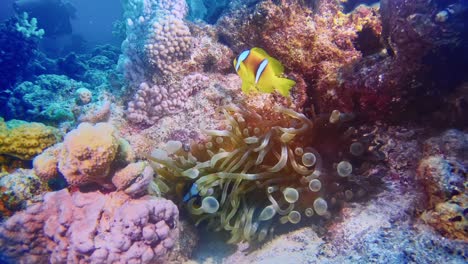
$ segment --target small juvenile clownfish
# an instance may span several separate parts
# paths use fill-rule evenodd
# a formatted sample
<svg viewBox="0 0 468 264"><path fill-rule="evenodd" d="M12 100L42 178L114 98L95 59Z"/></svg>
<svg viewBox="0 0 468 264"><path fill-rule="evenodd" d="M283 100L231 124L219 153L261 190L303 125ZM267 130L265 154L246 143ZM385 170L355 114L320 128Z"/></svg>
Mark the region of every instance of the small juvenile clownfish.
<svg viewBox="0 0 468 264"><path fill-rule="evenodd" d="M263 49L255 47L255 48L241 52L239 56L234 59L233 63L236 71L242 80L242 91L248 95L253 90L259 91L265 93L271 93L275 90L285 97L289 97L289 92L296 82L286 78L282 78L284 71L283 65L277 60L266 53Z"/></svg>
<svg viewBox="0 0 468 264"><path fill-rule="evenodd" d="M195 197L195 198L199 197L199 193L198 186L196 183L193 183L190 187L190 188L185 194L183 198L183 202L187 202L191 199Z"/></svg>

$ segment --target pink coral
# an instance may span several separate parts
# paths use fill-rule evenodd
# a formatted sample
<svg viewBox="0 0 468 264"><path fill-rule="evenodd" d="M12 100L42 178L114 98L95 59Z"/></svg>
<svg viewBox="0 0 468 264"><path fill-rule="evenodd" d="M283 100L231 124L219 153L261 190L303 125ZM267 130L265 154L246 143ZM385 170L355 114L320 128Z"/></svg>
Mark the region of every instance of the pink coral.
<svg viewBox="0 0 468 264"><path fill-rule="evenodd" d="M109 100L105 100L99 103L93 103L81 106L75 108L77 116L77 121L80 123L85 122L94 123L103 122L107 121L110 115L111 109L111 103Z"/></svg>
<svg viewBox="0 0 468 264"><path fill-rule="evenodd" d="M98 192L85 193L77 192L70 194L66 189L61 191L48 193L43 196L43 202L38 203L21 212L14 215L0 227L0 251L12 261L23 263L159 263L164 261L168 252L172 249L178 237L178 211L176 206L171 202L162 198L154 198L144 197L140 199L132 199L128 196L120 192L105 194Z"/></svg>
<svg viewBox="0 0 468 264"><path fill-rule="evenodd" d="M127 114L130 121L138 124L149 125L153 125L160 119L165 116L180 112L184 110L186 101L189 96L194 93L205 87L208 80L207 77L201 74L196 73L184 77L180 83L164 87L165 86L155 85L151 86L147 83L142 83L139 88L132 101L128 105L128 110Z"/></svg>
<svg viewBox="0 0 468 264"><path fill-rule="evenodd" d="M119 61L119 65L132 85L137 85L149 77L172 74L177 73L181 68L182 60L189 56L192 45L191 33L184 19L188 10L186 2L182 0L171 1L167 0L130 0L124 2L124 16L127 22L126 33L126 38L122 44L122 48L123 54Z"/></svg>
<svg viewBox="0 0 468 264"><path fill-rule="evenodd" d="M153 179L154 172L152 168L145 162L140 162L136 163L132 163L128 165L124 168L116 172L112 178L112 182L117 189L118 190L123 190L127 194L133 196L131 197L137 196L147 191L148 186Z"/></svg>

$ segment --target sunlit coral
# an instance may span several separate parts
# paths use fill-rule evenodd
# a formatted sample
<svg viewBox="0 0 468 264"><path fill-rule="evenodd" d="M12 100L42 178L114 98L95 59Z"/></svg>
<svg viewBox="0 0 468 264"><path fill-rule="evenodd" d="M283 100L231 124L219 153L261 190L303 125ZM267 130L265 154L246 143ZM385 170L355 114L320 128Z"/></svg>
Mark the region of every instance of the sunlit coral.
<svg viewBox="0 0 468 264"><path fill-rule="evenodd" d="M56 145L48 149L33 161L34 169L42 179L47 180L57 177L59 171L71 186L79 186L91 183L104 183L109 181L108 176L117 169L133 161L134 157L132 149L124 139L120 138L115 128L111 125L107 123L99 123L95 125L88 123L82 123L75 129L69 132L65 137L64 142Z"/></svg>

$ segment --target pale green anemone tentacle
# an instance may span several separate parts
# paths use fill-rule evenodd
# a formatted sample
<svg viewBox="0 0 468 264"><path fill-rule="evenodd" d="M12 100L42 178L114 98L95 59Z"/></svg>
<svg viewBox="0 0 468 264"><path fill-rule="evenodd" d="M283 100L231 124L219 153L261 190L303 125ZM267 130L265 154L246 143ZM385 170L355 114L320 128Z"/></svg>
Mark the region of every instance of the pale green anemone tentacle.
<svg viewBox="0 0 468 264"><path fill-rule="evenodd" d="M235 159L237 154L241 153L244 149L236 149L229 154L218 168L219 170L223 170L224 171L228 163L229 163L233 160L231 159Z"/></svg>
<svg viewBox="0 0 468 264"><path fill-rule="evenodd" d="M293 152L290 148L288 148L289 156L290 163L295 171L300 174L303 175L308 175L312 173L313 173L314 170L309 170L304 166L298 164L295 158L295 156Z"/></svg>
<svg viewBox="0 0 468 264"><path fill-rule="evenodd" d="M258 147L253 150L254 152L258 152L264 149L269 145L270 139L272 135L272 131L270 130L264 137L263 141L262 142Z"/></svg>
<svg viewBox="0 0 468 264"><path fill-rule="evenodd" d="M259 142L259 138L254 136L250 137L244 138L244 142L249 145L255 144Z"/></svg>
<svg viewBox="0 0 468 264"><path fill-rule="evenodd" d="M234 133L239 137L242 137L242 132L240 131L238 122L236 121L234 117L227 112L226 109L223 109L223 113L225 117L233 128Z"/></svg>
<svg viewBox="0 0 468 264"><path fill-rule="evenodd" d="M233 181L229 179L230 180L228 180L224 183L223 190L221 198L220 204L223 205L227 196L227 193L230 183Z"/></svg>
<svg viewBox="0 0 468 264"><path fill-rule="evenodd" d="M284 189L283 192L284 199L289 203L296 203L299 198L299 192L294 188L288 187Z"/></svg>
<svg viewBox="0 0 468 264"><path fill-rule="evenodd" d="M217 162L225 158L230 157L228 156L232 153L228 152L220 152L211 157L210 164L210 165L213 169L215 167Z"/></svg>
<svg viewBox="0 0 468 264"><path fill-rule="evenodd" d="M320 197L314 200L313 207L316 213L321 216L326 214L328 207L327 202L322 198Z"/></svg>
<svg viewBox="0 0 468 264"><path fill-rule="evenodd" d="M226 169L227 172L231 172L235 171L239 168L244 165L247 159L250 155L252 151L253 150L249 150L245 152L239 160L234 163L234 160Z"/></svg>
<svg viewBox="0 0 468 264"><path fill-rule="evenodd" d="M265 147L267 148L262 149L259 153L255 163L255 165L258 165L262 163L264 159L264 157L268 154L272 147L270 146Z"/></svg>
<svg viewBox="0 0 468 264"><path fill-rule="evenodd" d="M279 215L286 215L294 208L294 204L290 203L286 209L281 209L277 202L271 194L268 194L268 198L275 210Z"/></svg>
<svg viewBox="0 0 468 264"><path fill-rule="evenodd" d="M266 221L271 219L275 216L276 212L276 211L272 205L268 205L262 210L258 218L259 221Z"/></svg>
<svg viewBox="0 0 468 264"><path fill-rule="evenodd" d="M208 135L213 136L226 137L234 140L236 144L242 144L243 140L238 136L231 132L226 130L203 130L202 132Z"/></svg>
<svg viewBox="0 0 468 264"><path fill-rule="evenodd" d="M252 223L252 220L255 209L255 207L254 206L249 209L247 214L246 215L246 220L243 231L243 236L247 241L251 240Z"/></svg>
<svg viewBox="0 0 468 264"><path fill-rule="evenodd" d="M352 172L353 168L350 162L346 161L340 161L337 166L337 170L338 174L342 177L346 177L350 175Z"/></svg>
<svg viewBox="0 0 468 264"><path fill-rule="evenodd" d="M281 156L278 162L275 166L272 167L267 169L267 171L272 172L277 172L279 171L285 167L287 163L288 157L287 145L285 144L281 144Z"/></svg>

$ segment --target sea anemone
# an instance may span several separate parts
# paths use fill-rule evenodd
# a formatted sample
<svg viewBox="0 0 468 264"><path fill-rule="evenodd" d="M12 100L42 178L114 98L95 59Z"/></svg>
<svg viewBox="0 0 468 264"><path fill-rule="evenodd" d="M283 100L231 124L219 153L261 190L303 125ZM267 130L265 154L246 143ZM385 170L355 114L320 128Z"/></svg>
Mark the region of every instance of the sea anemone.
<svg viewBox="0 0 468 264"><path fill-rule="evenodd" d="M342 125L349 120L348 115L334 113L332 123L329 115L309 119L305 115L281 106L273 107L272 111L255 111L246 107L228 106L223 109L226 122L222 130L203 130L207 137L205 141L194 142L188 152L179 141L169 141L164 149L156 149L149 158L157 174L156 184L162 193L184 202L187 209L197 223L205 221L217 230L224 230L232 233L228 243L236 243L242 241L263 241L277 223L287 223L296 224L302 221L302 215L318 217L329 215L329 201L338 190L334 187L326 187L332 183L349 181L352 168L351 163L345 160L338 163L337 169L325 174L323 158L312 145L319 145L322 135L334 135L339 133L324 133L325 130L345 131L334 139L337 143L348 130Z"/></svg>

